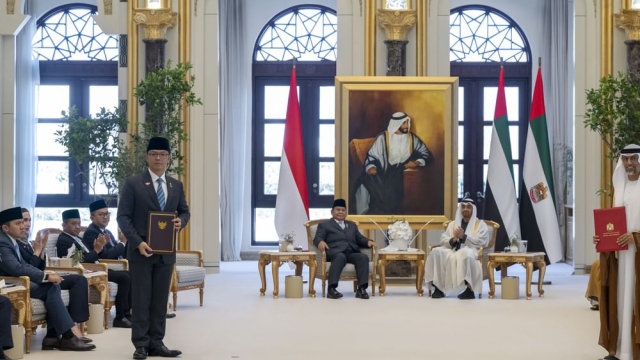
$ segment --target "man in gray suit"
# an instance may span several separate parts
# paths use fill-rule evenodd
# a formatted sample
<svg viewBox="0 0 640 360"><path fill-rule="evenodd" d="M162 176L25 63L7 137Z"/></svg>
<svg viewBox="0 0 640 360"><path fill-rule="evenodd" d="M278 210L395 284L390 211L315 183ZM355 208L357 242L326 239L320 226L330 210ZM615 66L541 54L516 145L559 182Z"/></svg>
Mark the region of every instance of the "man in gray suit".
<svg viewBox="0 0 640 360"><path fill-rule="evenodd" d="M347 214L346 201L343 199L336 199L331 210L332 219L319 224L317 230L314 240L314 244L320 251L326 251L327 261L331 262L328 278L329 283L327 297L331 299L338 299L343 296L337 289L340 275L346 263L354 264L358 283L358 288L356 292L356 298L366 299L370 298L365 289L368 287L369 267L369 260L367 256L359 251L361 247L375 247L375 242L363 236L359 231L355 223L345 220Z"/></svg>
<svg viewBox="0 0 640 360"><path fill-rule="evenodd" d="M95 349L95 345L85 343L73 333L74 322L65 307L61 295L61 290L59 285L63 279L55 273L47 273L29 264L22 258L17 239L23 237L25 232L22 217L21 207L16 207L0 211L0 276L11 276L15 277L26 276L30 277L30 297L42 300L47 311L46 316L47 326L55 329L56 337L44 336L42 350L51 350L56 348L61 350L84 351ZM61 339L57 339L57 335L62 335Z"/></svg>
<svg viewBox="0 0 640 360"><path fill-rule="evenodd" d="M190 217L182 182L165 175L165 171L171 159L169 142L166 138L155 137L149 140L146 159L149 169L127 179L121 191L118 209L117 222L128 241L127 254L131 279L132 299L132 341L136 349L133 355L133 359L145 359L149 356L178 357L182 351L168 349L163 342L166 324L167 303L173 270L176 260L175 254L155 254L146 241L148 230L148 212L174 212L178 215L173 221L173 230L178 231L186 225Z"/></svg>

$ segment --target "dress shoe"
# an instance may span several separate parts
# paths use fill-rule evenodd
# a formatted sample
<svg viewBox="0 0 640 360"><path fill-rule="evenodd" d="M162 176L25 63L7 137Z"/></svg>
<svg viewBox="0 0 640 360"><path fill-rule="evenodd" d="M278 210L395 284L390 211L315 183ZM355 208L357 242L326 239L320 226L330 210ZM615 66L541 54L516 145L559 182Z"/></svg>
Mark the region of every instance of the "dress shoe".
<svg viewBox="0 0 640 360"><path fill-rule="evenodd" d="M469 288L467 287L463 292L458 295L458 298L463 300L470 299L475 299L475 295L473 291Z"/></svg>
<svg viewBox="0 0 640 360"><path fill-rule="evenodd" d="M42 343L42 350L53 350L58 348L60 342L59 338L55 337L44 337Z"/></svg>
<svg viewBox="0 0 640 360"><path fill-rule="evenodd" d="M356 298L365 299L369 299L369 297L368 293L367 293L365 288L358 288L356 292Z"/></svg>
<svg viewBox="0 0 640 360"><path fill-rule="evenodd" d="M444 298L445 296L445 295L440 289L435 286L434 287L435 289L431 296L432 298L436 299L440 298Z"/></svg>
<svg viewBox="0 0 640 360"><path fill-rule="evenodd" d="M88 344L89 343L93 342L93 340L87 337L81 336L83 337L79 337L79 339L83 342Z"/></svg>
<svg viewBox="0 0 640 360"><path fill-rule="evenodd" d="M92 350L96 348L96 346L92 344L85 343L79 338L75 336L69 339L61 338L58 349L64 351L88 351Z"/></svg>
<svg viewBox="0 0 640 360"><path fill-rule="evenodd" d="M174 313L167 313L166 316L167 319L174 318L176 317L176 314Z"/></svg>
<svg viewBox="0 0 640 360"><path fill-rule="evenodd" d="M603 360L618 360L620 359L613 355L609 355L605 357L604 356Z"/></svg>
<svg viewBox="0 0 640 360"><path fill-rule="evenodd" d="M162 346L152 349L149 350L148 355L149 356L172 357L177 357L181 355L183 353L179 350L171 350L166 347L166 346L162 345Z"/></svg>
<svg viewBox="0 0 640 360"><path fill-rule="evenodd" d="M332 299L338 299L343 297L343 293L342 295L336 288L331 288L328 290L327 297L327 298Z"/></svg>
<svg viewBox="0 0 640 360"><path fill-rule="evenodd" d="M125 328L131 328L132 326L132 324L130 320L125 317L124 317L120 319L116 318L113 320L112 327Z"/></svg>
<svg viewBox="0 0 640 360"><path fill-rule="evenodd" d="M139 347L137 347L133 355L133 359L146 359L148 355L148 352L147 347L141 346Z"/></svg>

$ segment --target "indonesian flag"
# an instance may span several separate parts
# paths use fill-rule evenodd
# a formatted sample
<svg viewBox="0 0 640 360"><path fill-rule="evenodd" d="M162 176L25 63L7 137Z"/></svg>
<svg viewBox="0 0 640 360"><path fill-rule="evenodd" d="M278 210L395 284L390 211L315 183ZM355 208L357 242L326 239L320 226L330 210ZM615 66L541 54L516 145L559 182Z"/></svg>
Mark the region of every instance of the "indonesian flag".
<svg viewBox="0 0 640 360"><path fill-rule="evenodd" d="M485 192L484 218L497 222L500 226L497 234L495 248L502 249L509 245L509 237L515 234L520 235L520 224L518 214L518 206L513 171L512 149L510 140L504 80L504 69L501 65L499 76L497 95L488 165L487 180Z"/></svg>
<svg viewBox="0 0 640 360"><path fill-rule="evenodd" d="M292 70L285 126L284 137L276 202L275 217L275 225L277 233L281 237L285 234L293 234L295 241L295 246L302 246L307 249L306 230L303 224L309 220L308 210L309 206L305 165L301 119L297 91L296 69L294 65Z"/></svg>
<svg viewBox="0 0 640 360"><path fill-rule="evenodd" d="M529 126L526 144L523 169L523 176L520 195L520 222L522 230L522 239L528 240L528 252L545 252L551 264L562 260L562 248L559 227L555 207L553 177L545 110L541 70L540 66L538 69L531 109L530 113Z"/></svg>

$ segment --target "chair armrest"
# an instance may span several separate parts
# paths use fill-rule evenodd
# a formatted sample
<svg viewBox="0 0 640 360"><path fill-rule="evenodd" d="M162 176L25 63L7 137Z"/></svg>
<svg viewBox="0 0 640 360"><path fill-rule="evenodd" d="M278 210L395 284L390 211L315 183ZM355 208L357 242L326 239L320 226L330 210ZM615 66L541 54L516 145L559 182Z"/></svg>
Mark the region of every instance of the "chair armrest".
<svg viewBox="0 0 640 360"><path fill-rule="evenodd" d="M176 265L181 266L193 266L202 267L204 266L203 257L203 252L200 250L180 250L176 252Z"/></svg>
<svg viewBox="0 0 640 360"><path fill-rule="evenodd" d="M437 244L435 245L427 246L426 255L424 256L428 256L433 249L433 248L440 247L443 245L441 244Z"/></svg>
<svg viewBox="0 0 640 360"><path fill-rule="evenodd" d="M82 263L83 267L87 270L95 271L99 271L108 272L108 265L105 263Z"/></svg>
<svg viewBox="0 0 640 360"><path fill-rule="evenodd" d="M20 286L24 286L29 293L30 285L30 278L26 276L15 277L7 276L0 276L0 280L5 280L5 282L17 283L19 287ZM5 292L9 292L11 288L7 288L1 291L4 293Z"/></svg>
<svg viewBox="0 0 640 360"><path fill-rule="evenodd" d="M478 255L477 259L481 261L482 261L484 248L483 247L479 247L478 251Z"/></svg>
<svg viewBox="0 0 640 360"><path fill-rule="evenodd" d="M129 269L128 260L124 259L99 259L99 263L103 263L107 265L109 269L119 271L128 271Z"/></svg>
<svg viewBox="0 0 640 360"><path fill-rule="evenodd" d="M45 272L52 272L62 276L62 275L71 274L83 275L84 271L80 268L74 267L61 267L47 266L45 270Z"/></svg>

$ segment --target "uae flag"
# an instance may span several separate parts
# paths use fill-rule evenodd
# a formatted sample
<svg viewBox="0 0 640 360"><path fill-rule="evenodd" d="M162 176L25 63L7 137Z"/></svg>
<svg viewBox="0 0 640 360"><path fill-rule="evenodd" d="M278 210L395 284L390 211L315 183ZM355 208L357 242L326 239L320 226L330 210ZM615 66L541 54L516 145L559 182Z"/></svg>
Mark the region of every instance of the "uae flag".
<svg viewBox="0 0 640 360"><path fill-rule="evenodd" d="M497 95L488 165L487 180L485 192L484 218L497 222L500 226L497 233L495 249L502 249L509 245L509 237L515 234L520 234L520 225L518 215L518 207L513 172L512 150L510 140L505 92L504 75L504 69L501 65L499 77Z"/></svg>
<svg viewBox="0 0 640 360"><path fill-rule="evenodd" d="M286 234L293 234L296 246L302 246L306 248L306 231L303 223L309 220L308 210L309 206L303 144L301 120L297 91L296 69L294 65L291 76L284 135L275 212L275 227L279 236Z"/></svg>
<svg viewBox="0 0 640 360"><path fill-rule="evenodd" d="M528 240L528 252L534 252L544 251L550 264L562 260L561 240L555 206L553 178L547 126L546 120L541 70L539 66L536 80L530 114L529 125L524 158L523 173L520 195L520 222L522 230L522 239Z"/></svg>

